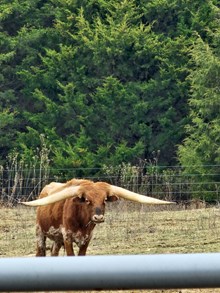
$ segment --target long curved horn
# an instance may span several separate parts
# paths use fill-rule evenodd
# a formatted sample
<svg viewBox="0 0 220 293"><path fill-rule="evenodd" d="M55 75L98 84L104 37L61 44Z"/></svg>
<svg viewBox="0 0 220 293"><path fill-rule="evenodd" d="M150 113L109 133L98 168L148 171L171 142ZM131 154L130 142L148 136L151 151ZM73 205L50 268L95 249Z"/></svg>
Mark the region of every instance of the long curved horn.
<svg viewBox="0 0 220 293"><path fill-rule="evenodd" d="M58 192L50 194L48 196L40 198L39 199L28 202L20 202L23 204L29 206L42 206L54 203L58 201L72 197L76 197L78 196L78 192L80 188L80 186L69 186Z"/></svg>
<svg viewBox="0 0 220 293"><path fill-rule="evenodd" d="M158 205L167 204L176 204L173 202L165 201L157 199L147 196L139 194L117 186L111 185L111 192L116 195L122 198L133 201L145 204L160 204Z"/></svg>

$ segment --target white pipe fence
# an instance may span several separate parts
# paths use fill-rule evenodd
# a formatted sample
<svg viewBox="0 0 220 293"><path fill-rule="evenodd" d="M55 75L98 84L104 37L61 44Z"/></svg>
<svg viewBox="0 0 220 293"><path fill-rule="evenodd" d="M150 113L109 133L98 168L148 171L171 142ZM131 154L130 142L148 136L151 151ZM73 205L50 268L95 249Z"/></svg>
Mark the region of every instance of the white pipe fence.
<svg viewBox="0 0 220 293"><path fill-rule="evenodd" d="M220 287L220 253L210 253L206 254L176 254L154 255L95 256L77 257L16 258L0 258L0 292L58 291L71 290L85 290L148 289L164 289L197 288L216 288Z"/></svg>

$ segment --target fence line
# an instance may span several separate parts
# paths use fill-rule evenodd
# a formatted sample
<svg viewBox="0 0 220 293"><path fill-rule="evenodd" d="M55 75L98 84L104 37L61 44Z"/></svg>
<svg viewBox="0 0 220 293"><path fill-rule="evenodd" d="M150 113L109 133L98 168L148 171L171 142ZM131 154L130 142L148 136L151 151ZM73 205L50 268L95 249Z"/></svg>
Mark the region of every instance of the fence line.
<svg viewBox="0 0 220 293"><path fill-rule="evenodd" d="M165 170L163 166L152 166L151 169L127 165L118 169L104 170L96 168L52 169L25 169L21 168L17 169L0 169L0 200L14 204L20 200L29 200L37 197L44 186L52 181L57 181L64 182L77 174L77 170L92 171L84 177L96 181L104 181L127 188L136 192L169 200L179 201L190 200L193 198L199 198L213 203L220 201L220 178L219 165L213 166L212 171L202 174L197 173L188 174L182 171L184 167L169 167ZM94 170L97 171L95 176ZM83 178L79 176L77 178Z"/></svg>
<svg viewBox="0 0 220 293"><path fill-rule="evenodd" d="M206 288L216 288L220 287L220 253L207 254L178 254L156 255L134 255L112 256L66 257L52 258L6 258L0 259L0 292L16 292L20 291L25 292L35 291L88 290L141 289L161 289Z"/></svg>

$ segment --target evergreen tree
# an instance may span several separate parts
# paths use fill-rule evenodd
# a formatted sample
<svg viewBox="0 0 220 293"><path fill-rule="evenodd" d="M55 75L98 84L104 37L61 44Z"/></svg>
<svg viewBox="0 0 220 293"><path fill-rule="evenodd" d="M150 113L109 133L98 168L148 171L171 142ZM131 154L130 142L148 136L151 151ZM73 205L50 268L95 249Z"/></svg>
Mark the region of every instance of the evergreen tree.
<svg viewBox="0 0 220 293"><path fill-rule="evenodd" d="M183 144L179 146L179 151L178 153L180 162L184 167L185 173L198 174L197 184L201 183L200 190L204 191L197 195L202 196L207 200L213 200L218 192L218 185L215 184L218 180L220 158L219 160L220 146L220 119L219 114L220 94L219 87L220 65L219 37L220 33L218 16L220 11L215 7L214 21L210 23L210 28L208 31L208 38L203 39L201 36L197 36L197 39L191 51L191 55L193 63L193 68L190 73L189 77L191 86L191 96L189 100L190 112L190 122L186 127L186 132L187 136Z"/></svg>
<svg viewBox="0 0 220 293"><path fill-rule="evenodd" d="M62 158L70 155L68 166L88 166L91 162L96 162L97 166L105 162L118 164L125 161L135 163L141 158L146 158L155 150L161 149L163 162L170 163L174 161L175 143L182 138L186 111L185 106L185 92L187 88L187 82L185 82L187 58L184 49L185 40L181 37L176 39L167 38L161 33L154 33L152 25L143 24L141 10L131 1L111 1L107 3L100 2L93 17L88 12L88 4L78 10L68 3L60 2L61 6L57 9L54 29L60 35L60 43L56 48L50 49L46 48L45 52L40 54L41 64L19 72L34 107L25 113L26 117L31 123L26 135L21 134L19 140L21 146L24 139L24 145L33 148L36 141L36 131L44 133L55 151L53 161L60 165L59 160L63 162ZM74 148L82 141L82 136L87 139L86 152L91 153L87 163L85 155L79 160L65 150L65 142ZM100 157L105 148L105 157ZM60 144L59 140L64 142Z"/></svg>
<svg viewBox="0 0 220 293"><path fill-rule="evenodd" d="M192 50L192 57L195 63L196 70L192 70L190 76L192 93L189 102L191 110L190 113L191 123L187 125L187 133L188 135L184 142L184 144L179 146L179 154L182 165L189 165L196 170L200 165L201 172L205 172L205 165L215 165L220 163L219 156L220 134L220 119L219 114L220 94L219 87L220 65L220 56L217 48L217 50L206 43L199 37ZM220 34L217 32L216 36Z"/></svg>
<svg viewBox="0 0 220 293"><path fill-rule="evenodd" d="M24 160L31 160L34 153L41 144L40 135L44 135L45 143L51 151L51 161L54 167L78 167L97 168L105 164L117 165L123 162L135 164L141 159L146 159L155 151L160 151L159 162L167 165L176 163L177 147L186 135L184 127L188 121L188 103L190 83L194 84L193 72L199 64L189 62L195 57L189 53L198 33L207 45L213 40L208 30L214 31L216 25L213 21L219 6L215 0L186 2L177 0L138 1L120 0L101 1L27 0L9 2L5 0L0 3L1 63L2 72L0 76L2 83L0 91L1 100L0 108L2 112L1 116L4 121L0 129L5 135L1 146L3 160L15 147ZM7 134L9 126L11 131ZM198 46L198 50L204 50Z"/></svg>

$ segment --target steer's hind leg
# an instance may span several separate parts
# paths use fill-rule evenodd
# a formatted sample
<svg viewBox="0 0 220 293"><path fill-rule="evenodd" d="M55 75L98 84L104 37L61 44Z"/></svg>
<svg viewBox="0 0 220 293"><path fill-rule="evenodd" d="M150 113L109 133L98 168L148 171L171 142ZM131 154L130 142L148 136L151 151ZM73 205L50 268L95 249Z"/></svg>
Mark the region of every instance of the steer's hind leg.
<svg viewBox="0 0 220 293"><path fill-rule="evenodd" d="M78 254L80 256L85 256L86 254L87 249L90 241L90 238L86 243L80 246Z"/></svg>
<svg viewBox="0 0 220 293"><path fill-rule="evenodd" d="M36 256L46 256L46 237L41 228L39 225L37 225L36 230L37 246Z"/></svg>
<svg viewBox="0 0 220 293"><path fill-rule="evenodd" d="M63 244L63 241L54 241L51 248L51 256L58 256L59 254L59 252Z"/></svg>
<svg viewBox="0 0 220 293"><path fill-rule="evenodd" d="M66 252L67 256L72 256L76 255L74 253L72 240L68 239L65 239L64 241L64 245Z"/></svg>
<svg viewBox="0 0 220 293"><path fill-rule="evenodd" d="M66 251L67 256L73 256L75 255L74 252L73 248L72 233L68 231L64 228L63 227L62 232L63 238L65 251Z"/></svg>

